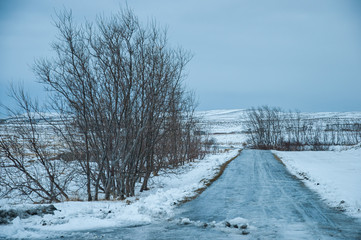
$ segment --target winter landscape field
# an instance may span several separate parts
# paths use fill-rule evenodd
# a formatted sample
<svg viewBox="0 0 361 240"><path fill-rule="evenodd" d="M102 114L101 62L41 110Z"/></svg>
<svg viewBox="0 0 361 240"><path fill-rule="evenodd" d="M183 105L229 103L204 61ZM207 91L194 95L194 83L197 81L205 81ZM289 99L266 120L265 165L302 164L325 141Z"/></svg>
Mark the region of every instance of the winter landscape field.
<svg viewBox="0 0 361 240"><path fill-rule="evenodd" d="M130 197L123 200L113 200L92 202L80 201L67 201L53 204L56 210L49 214L25 214L26 211L48 205L34 204L28 199L22 199L14 195L1 198L0 210L3 215L2 221L7 220L7 224L0 224L0 238L40 238L55 238L76 239L79 235L94 239L99 237L112 238L118 236L125 239L132 239L133 232L142 233L135 238L140 239L155 239L165 237L186 238L185 231L201 238L212 236L219 238L252 239L268 235L272 230L260 225L259 220L253 219L249 212L253 212L252 205L257 205L259 198L252 199L252 193L234 195L237 201L247 201L249 205L229 210L224 206L217 206L219 211L231 211L225 217L223 213L214 216L201 217L208 212L213 213L212 200L204 200L203 212L198 216L193 213L180 214L189 203L183 203L194 198L207 197L207 189L202 193L199 189L204 188L207 184L220 170L221 166L229 160L239 155L239 168L247 168L246 163L242 163L242 156L249 155L247 148L247 135L245 127L247 115L245 110L214 110L208 111L196 112L201 119L199 123L207 132L208 137L213 139L215 149L202 160L195 160L173 170L169 169L159 172L159 176L152 176L150 180L149 191L139 192L140 185L136 187L136 193L134 197ZM328 208L333 209L340 215L350 216L354 222L349 227L354 229L353 235L346 232L345 235L335 235L335 239L345 239L350 236L360 236L361 209L361 197L359 189L361 182L361 152L360 145L354 146L334 146L332 150L326 151L272 151L282 163L282 167L299 182L303 182L308 189ZM361 117L361 113L326 113L304 114L308 118L313 118L319 121L330 121L337 118L356 119ZM293 236L288 232L279 232L275 236L286 239L289 235L293 239L301 239L309 234L309 229L302 227L292 226ZM241 182L235 182L231 185L241 185L246 186L252 183L249 173L237 169ZM266 215L268 224L276 224L278 220L283 218L282 214L273 216ZM332 235L327 232L313 230L317 236L334 239ZM286 189L288 182L281 180L277 182L270 182L266 185L281 186ZM246 231L234 230L228 228L226 224L245 226ZM4 217L4 212L12 210L20 215L13 218ZM212 199L227 197L230 193L219 191L219 196L213 196ZM158 235L153 232L160 230L176 235ZM264 200L263 205L273 204L271 200ZM185 226L191 226L197 230L182 229ZM228 176L230 170L226 168L223 174ZM327 224L339 224L332 219ZM164 229L162 222L172 227ZM275 225L272 229L276 230L281 226ZM313 204L313 198L306 200ZM269 156L263 158L272 161ZM179 232L175 232L174 228L179 228ZM260 185L251 187L264 188ZM86 199L85 194L79 199ZM279 202L285 201L279 198ZM197 197L200 191L201 195Z"/></svg>
<svg viewBox="0 0 361 240"><path fill-rule="evenodd" d="M0 0L0 239L113 239L136 240L200 239L311 240L361 240L361 15L361 0L304 0L300 1L278 0L184 0L180 1L158 0L76 0Z"/></svg>

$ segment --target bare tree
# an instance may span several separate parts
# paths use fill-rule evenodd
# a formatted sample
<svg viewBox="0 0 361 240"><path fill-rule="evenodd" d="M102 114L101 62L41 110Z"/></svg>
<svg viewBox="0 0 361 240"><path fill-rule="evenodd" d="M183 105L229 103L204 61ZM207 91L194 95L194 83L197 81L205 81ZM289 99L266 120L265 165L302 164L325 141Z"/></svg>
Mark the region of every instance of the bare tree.
<svg viewBox="0 0 361 240"><path fill-rule="evenodd" d="M99 192L104 193L104 198L133 196L136 182L143 181L141 191L148 189L147 184L149 177L164 167L168 167L175 162L180 163L198 157L201 153L202 145L194 134L196 128L194 114L193 102L188 98L182 82L185 76L184 70L191 57L189 53L179 48L175 49L168 46L166 32L153 23L145 26L140 23L132 11L127 9L109 18L99 18L95 25L87 22L83 25L75 25L70 11L60 13L55 25L58 29L58 41L52 45L56 55L55 59L37 61L34 68L39 79L53 94L53 107L60 115L71 116L71 125L58 130L69 148L68 153L72 154L81 165L87 180L88 200L97 199Z"/></svg>

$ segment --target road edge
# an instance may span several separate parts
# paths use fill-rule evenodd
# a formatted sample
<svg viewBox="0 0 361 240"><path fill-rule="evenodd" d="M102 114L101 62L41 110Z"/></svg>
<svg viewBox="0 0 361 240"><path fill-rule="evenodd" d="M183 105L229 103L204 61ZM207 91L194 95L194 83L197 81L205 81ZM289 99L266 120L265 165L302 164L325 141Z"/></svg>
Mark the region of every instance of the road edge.
<svg viewBox="0 0 361 240"><path fill-rule="evenodd" d="M240 156L241 153L243 149L239 149L237 155L228 160L219 166L219 171L217 171L213 177L209 179L204 180L200 180L204 182L204 186L201 187L195 190L195 195L186 197L181 200L178 204L181 205L185 203L189 202L195 199L210 186L217 180L221 177L228 165L235 159Z"/></svg>
<svg viewBox="0 0 361 240"><path fill-rule="evenodd" d="M271 152L274 158L282 164L283 166L287 167L280 157L276 154L272 152Z"/></svg>

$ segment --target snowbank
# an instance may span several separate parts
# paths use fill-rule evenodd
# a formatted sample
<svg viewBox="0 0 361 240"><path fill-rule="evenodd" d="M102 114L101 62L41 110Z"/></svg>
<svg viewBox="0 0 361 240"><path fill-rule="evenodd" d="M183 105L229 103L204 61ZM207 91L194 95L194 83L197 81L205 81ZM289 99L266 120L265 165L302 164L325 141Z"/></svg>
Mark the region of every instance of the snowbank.
<svg viewBox="0 0 361 240"><path fill-rule="evenodd" d="M350 149L352 150L340 151L329 151L315 152L311 151L301 152L287 152L273 151L276 155L280 157L282 161L287 167L290 172L298 177L310 188L317 192L329 205L347 213L348 214L355 217L361 218L361 149Z"/></svg>
<svg viewBox="0 0 361 240"><path fill-rule="evenodd" d="M211 179L218 171L220 165L238 154L238 150L231 150L231 151L215 155L211 155L202 160L197 161L186 165L176 170L160 173L159 176L153 177L150 183L150 191L146 191L124 201L75 202L67 202L54 204L57 210L54 215L34 216L25 219L15 218L10 225L0 225L0 237L23 238L44 238L50 234L53 237L60 236L64 232L85 230L110 227L127 226L150 223L158 218L166 219L173 217L173 210L176 205L184 199L196 195L195 190L203 187L207 179ZM3 200L1 209L13 208ZM28 207L28 205L17 205L15 208Z"/></svg>

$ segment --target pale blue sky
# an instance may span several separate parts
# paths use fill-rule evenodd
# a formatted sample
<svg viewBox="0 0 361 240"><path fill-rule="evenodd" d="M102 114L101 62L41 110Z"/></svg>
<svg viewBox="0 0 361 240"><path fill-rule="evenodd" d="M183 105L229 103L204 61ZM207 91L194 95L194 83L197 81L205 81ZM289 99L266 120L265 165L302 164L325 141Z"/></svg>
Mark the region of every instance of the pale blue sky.
<svg viewBox="0 0 361 240"><path fill-rule="evenodd" d="M361 0L275 0L271 1L267 0L173 0L129 0L128 4L144 23L154 17L159 24L168 27L170 44L179 45L195 54L188 67L189 74L186 84L197 93L199 103L199 110L241 108L246 108L265 104L290 109L298 109L302 111L361 111ZM64 7L72 9L77 21L93 20L97 14L109 15L125 5L125 1L56 0L0 0L0 100L3 104L12 105L7 95L10 81L23 82L26 89L33 95L43 99L45 95L41 85L37 84L31 68L35 58L51 56L50 43L55 37L55 29L51 23L54 11Z"/></svg>

